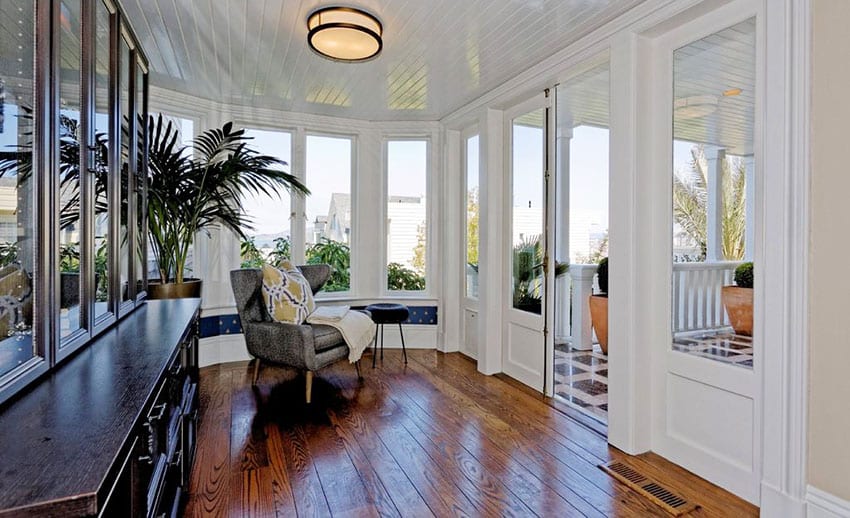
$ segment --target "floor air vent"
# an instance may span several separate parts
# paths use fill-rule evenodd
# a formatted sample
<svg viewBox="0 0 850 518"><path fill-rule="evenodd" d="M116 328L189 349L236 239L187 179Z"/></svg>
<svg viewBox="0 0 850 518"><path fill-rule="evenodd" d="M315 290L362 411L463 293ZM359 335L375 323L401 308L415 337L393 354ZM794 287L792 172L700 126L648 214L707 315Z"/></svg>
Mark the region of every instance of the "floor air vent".
<svg viewBox="0 0 850 518"><path fill-rule="evenodd" d="M675 516L679 516L689 513L700 506L689 502L684 498L674 493L655 481L649 478L633 468L619 461L598 465L604 471L621 482L625 484Z"/></svg>

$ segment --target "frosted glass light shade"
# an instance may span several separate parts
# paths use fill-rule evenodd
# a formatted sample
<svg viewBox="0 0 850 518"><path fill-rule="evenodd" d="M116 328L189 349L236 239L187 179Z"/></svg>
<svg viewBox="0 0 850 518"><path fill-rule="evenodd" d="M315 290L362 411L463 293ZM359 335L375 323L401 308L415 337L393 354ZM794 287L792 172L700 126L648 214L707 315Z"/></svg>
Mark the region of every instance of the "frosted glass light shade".
<svg viewBox="0 0 850 518"><path fill-rule="evenodd" d="M311 48L320 54L333 60L348 61L363 61L373 58L382 50L382 25L374 16L356 9L345 7L326 7L311 14L308 19L308 42Z"/></svg>

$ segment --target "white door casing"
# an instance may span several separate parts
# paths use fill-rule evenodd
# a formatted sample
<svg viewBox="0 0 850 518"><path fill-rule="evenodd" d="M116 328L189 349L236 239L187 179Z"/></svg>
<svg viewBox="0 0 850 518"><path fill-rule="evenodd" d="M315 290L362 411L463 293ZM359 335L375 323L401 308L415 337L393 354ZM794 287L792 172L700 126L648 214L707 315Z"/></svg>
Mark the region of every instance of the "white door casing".
<svg viewBox="0 0 850 518"><path fill-rule="evenodd" d="M671 349L673 309L672 300L671 238L654 244L667 250L666 259L653 270L653 285L660 303L653 312L653 325L664 326L654 336L665 337L652 344L653 412L652 450L755 504L760 501L761 455L761 380L764 366L761 357L763 334L759 332L759 297L755 300L754 366L751 370L675 351ZM656 200L666 200L666 218L658 218L667 228L657 228L658 236L668 235L672 227L671 190L673 143L673 54L675 50L751 18L756 19L756 77L754 139L756 198L754 254L757 283L763 254L761 235L762 149L761 117L763 101L763 76L762 72L764 31L761 7L757 1L737 0L672 29L658 37L651 45L652 73L662 87L656 94L661 100L655 104L648 120L656 137L649 151L652 167L646 173L656 179L643 185L664 191L653 193Z"/></svg>

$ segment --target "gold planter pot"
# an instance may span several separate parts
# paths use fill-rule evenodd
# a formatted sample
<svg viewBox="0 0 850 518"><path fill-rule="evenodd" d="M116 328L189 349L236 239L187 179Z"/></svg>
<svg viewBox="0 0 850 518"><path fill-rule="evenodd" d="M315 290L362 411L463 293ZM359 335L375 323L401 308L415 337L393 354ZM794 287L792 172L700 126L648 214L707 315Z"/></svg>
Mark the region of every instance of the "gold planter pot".
<svg viewBox="0 0 850 518"><path fill-rule="evenodd" d="M161 283L159 279L148 281L148 285L147 298L152 299L198 298L201 297L202 279L185 279L183 283Z"/></svg>

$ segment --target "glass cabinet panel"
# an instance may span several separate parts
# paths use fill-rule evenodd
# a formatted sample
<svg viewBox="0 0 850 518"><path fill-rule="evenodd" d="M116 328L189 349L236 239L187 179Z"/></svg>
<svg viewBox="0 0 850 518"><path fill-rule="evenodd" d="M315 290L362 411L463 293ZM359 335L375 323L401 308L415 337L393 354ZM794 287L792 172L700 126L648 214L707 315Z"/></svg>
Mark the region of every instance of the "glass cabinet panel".
<svg viewBox="0 0 850 518"><path fill-rule="evenodd" d="M146 75L141 63L137 63L135 79L136 80L135 91L136 101L135 105L136 119L136 156L134 189L136 217L135 249L133 256L135 262L134 273L136 284L135 295L146 291L146 238L147 233L146 216L146 183L147 177L146 173L147 167L147 118L145 98L146 84Z"/></svg>
<svg viewBox="0 0 850 518"><path fill-rule="evenodd" d="M81 63L82 45L81 30L81 0L62 0L60 7L61 28L60 32L59 95L59 156L58 160L59 208L59 252L60 336L64 339L83 327L80 305L82 291L80 251L82 218L81 213L81 199L80 176L82 155L80 142L84 141L81 122L81 92L82 88Z"/></svg>
<svg viewBox="0 0 850 518"><path fill-rule="evenodd" d="M121 127L120 140L121 159L120 164L120 187L119 244L120 302L130 301L129 279L130 275L130 239L129 228L130 215L129 211L130 167L132 107L130 92L130 77L132 64L130 60L130 48L123 36L120 40L119 103Z"/></svg>
<svg viewBox="0 0 850 518"><path fill-rule="evenodd" d="M95 2L96 15L95 42L93 57L95 67L94 96L95 101L94 136L95 200L94 234L95 294L94 314L97 318L110 312L109 297L109 211L109 178L110 142L109 121L110 109L109 86L110 60L110 12L103 2Z"/></svg>
<svg viewBox="0 0 850 518"><path fill-rule="evenodd" d="M34 161L33 151L35 142L34 49L35 5L34 0L3 0L0 4L0 30L0 379L39 355L33 333L34 294L37 248L37 220L36 173L41 165Z"/></svg>

